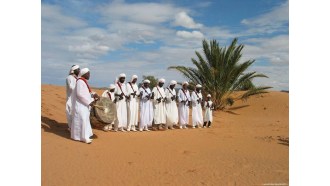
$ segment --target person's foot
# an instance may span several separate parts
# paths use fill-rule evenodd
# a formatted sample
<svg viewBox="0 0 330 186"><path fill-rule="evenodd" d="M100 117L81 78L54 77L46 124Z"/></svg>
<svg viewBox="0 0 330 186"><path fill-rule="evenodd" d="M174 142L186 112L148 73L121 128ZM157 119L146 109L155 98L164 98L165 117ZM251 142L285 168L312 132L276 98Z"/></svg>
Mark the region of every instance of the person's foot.
<svg viewBox="0 0 330 186"><path fill-rule="evenodd" d="M132 131L136 132L137 131L134 127L132 130Z"/></svg>
<svg viewBox="0 0 330 186"><path fill-rule="evenodd" d="M94 133L91 137L90 135L90 139L97 139L99 137L95 134Z"/></svg>
<svg viewBox="0 0 330 186"><path fill-rule="evenodd" d="M206 128L206 126L203 126L203 128Z"/></svg>
<svg viewBox="0 0 330 186"><path fill-rule="evenodd" d="M187 126L184 126L184 129L187 129Z"/></svg>
<svg viewBox="0 0 330 186"><path fill-rule="evenodd" d="M144 130L140 129L138 130L141 132Z"/></svg>
<svg viewBox="0 0 330 186"><path fill-rule="evenodd" d="M88 144L92 143L92 139L89 139L84 142Z"/></svg>
<svg viewBox="0 0 330 186"><path fill-rule="evenodd" d="M170 127L171 130L175 129L173 128L175 127Z"/></svg>
<svg viewBox="0 0 330 186"><path fill-rule="evenodd" d="M182 129L184 127L181 126L178 128Z"/></svg>
<svg viewBox="0 0 330 186"><path fill-rule="evenodd" d="M191 127L194 129L195 129L195 126Z"/></svg>
<svg viewBox="0 0 330 186"><path fill-rule="evenodd" d="M211 128L211 126L208 126L208 128Z"/></svg>
<svg viewBox="0 0 330 186"><path fill-rule="evenodd" d="M127 129L127 132L131 131L129 130L131 129Z"/></svg>

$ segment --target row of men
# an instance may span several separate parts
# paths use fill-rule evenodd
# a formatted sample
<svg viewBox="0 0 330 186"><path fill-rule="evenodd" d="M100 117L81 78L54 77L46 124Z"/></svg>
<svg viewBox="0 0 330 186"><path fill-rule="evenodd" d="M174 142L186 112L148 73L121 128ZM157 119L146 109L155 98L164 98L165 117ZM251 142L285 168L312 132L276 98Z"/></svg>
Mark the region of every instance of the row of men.
<svg viewBox="0 0 330 186"><path fill-rule="evenodd" d="M167 88L164 89L165 78L158 79L158 85L151 90L149 89L150 81L146 79L139 89L137 83L138 76L134 75L128 83L125 83L126 78L126 74L120 74L115 84L111 84L108 90L103 92L102 97L107 97L116 104L117 114L117 119L111 124L104 127L105 131L111 130L118 131L137 131L137 126L139 131L149 131L148 128L153 127L154 130L161 129L163 124L166 129L173 129L173 126L179 124L180 129L186 129L189 122L189 105L192 104L192 128L211 126L212 120L212 112L213 106L210 94L206 95L208 100L204 101L201 92L202 85L196 85L195 90L190 94L188 90L188 82L183 82L182 87L177 94L175 88L177 82L172 80ZM88 84L90 73L88 67L80 70L78 64L71 67L71 72L67 79L67 97L66 110L69 128L71 132L71 138L75 140L83 141L87 143L91 143L92 139L90 139L92 132L89 119L89 113L95 102L99 97L96 93L92 92ZM205 113L203 118L202 104L204 105ZM179 103L177 108L176 99ZM140 120L138 123L138 116L140 116Z"/></svg>

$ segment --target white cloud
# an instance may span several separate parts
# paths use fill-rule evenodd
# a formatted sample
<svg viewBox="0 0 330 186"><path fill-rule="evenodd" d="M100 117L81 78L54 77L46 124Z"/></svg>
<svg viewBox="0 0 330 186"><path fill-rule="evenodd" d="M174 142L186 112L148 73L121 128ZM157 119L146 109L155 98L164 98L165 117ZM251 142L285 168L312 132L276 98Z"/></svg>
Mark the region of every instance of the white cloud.
<svg viewBox="0 0 330 186"><path fill-rule="evenodd" d="M189 16L188 16L186 12L180 12L176 14L175 17L174 25L179 26L180 26L191 29L201 28L204 26L201 24L193 22L195 21Z"/></svg>
<svg viewBox="0 0 330 186"><path fill-rule="evenodd" d="M202 33L199 31L191 31L193 32L185 31L177 31L176 34L177 36L189 39L193 39L191 38L196 39L194 38L199 39L203 39L204 37L203 33Z"/></svg>
<svg viewBox="0 0 330 186"><path fill-rule="evenodd" d="M244 40L243 42L248 44L245 44L245 48L243 50L243 60L252 59L266 59L274 65L288 65L289 61L289 36L287 35L278 35L280 36L275 36L271 38L256 38Z"/></svg>
<svg viewBox="0 0 330 186"><path fill-rule="evenodd" d="M254 18L248 19L244 19L240 22L250 28L246 31L244 33L248 35L251 34L264 33L268 34L280 31L287 31L287 25L289 21L289 5L288 1L287 1L280 5L280 6L276 7L271 11Z"/></svg>
<svg viewBox="0 0 330 186"><path fill-rule="evenodd" d="M152 3L134 3L130 4L121 2L114 2L104 6L100 7L101 12L103 15L103 21L107 22L109 21L118 19L123 20L141 23L151 24L168 22L173 19L173 15L174 15L178 12L184 10L181 8L177 8L170 4Z"/></svg>

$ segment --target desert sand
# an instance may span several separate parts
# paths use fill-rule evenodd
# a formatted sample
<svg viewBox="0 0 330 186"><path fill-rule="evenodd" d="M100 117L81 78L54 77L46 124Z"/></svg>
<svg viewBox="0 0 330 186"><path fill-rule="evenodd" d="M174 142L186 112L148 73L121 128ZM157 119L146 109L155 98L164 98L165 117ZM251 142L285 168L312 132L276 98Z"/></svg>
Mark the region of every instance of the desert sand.
<svg viewBox="0 0 330 186"><path fill-rule="evenodd" d="M106 132L96 129L92 129L98 138L93 140L92 144L87 144L71 140L67 127L65 111L65 86L42 85L41 126L41 180L43 186L59 186L66 185L71 186L136 185L252 185L289 184L289 93L273 91L261 96L254 96L245 102L237 101L229 111L214 111L214 121L211 128L191 129L179 129L163 131L139 132ZM100 95L104 90L92 89Z"/></svg>

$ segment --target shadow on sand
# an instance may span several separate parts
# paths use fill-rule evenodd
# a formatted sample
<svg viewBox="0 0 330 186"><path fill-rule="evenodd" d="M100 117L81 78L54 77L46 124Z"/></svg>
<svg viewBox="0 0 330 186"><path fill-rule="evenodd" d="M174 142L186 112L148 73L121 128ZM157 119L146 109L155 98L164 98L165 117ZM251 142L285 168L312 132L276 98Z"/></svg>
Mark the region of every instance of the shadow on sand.
<svg viewBox="0 0 330 186"><path fill-rule="evenodd" d="M51 119L47 117L41 116L41 126L45 132L48 132L53 133L64 138L69 139L70 139L70 132L66 129L68 129L68 124L66 123L60 123L55 120Z"/></svg>
<svg viewBox="0 0 330 186"><path fill-rule="evenodd" d="M251 106L249 105L243 105L241 106L233 107L227 108L229 109L224 110L224 112L235 115L241 115L236 112L233 111L247 107Z"/></svg>

